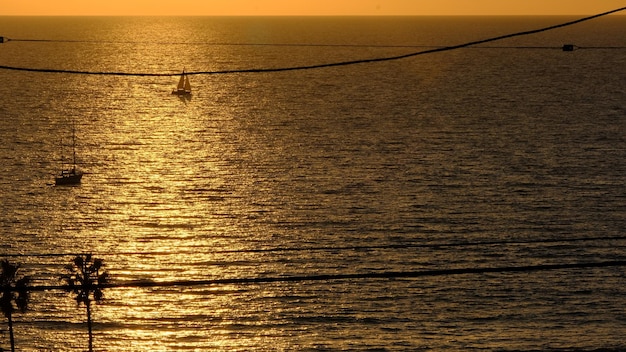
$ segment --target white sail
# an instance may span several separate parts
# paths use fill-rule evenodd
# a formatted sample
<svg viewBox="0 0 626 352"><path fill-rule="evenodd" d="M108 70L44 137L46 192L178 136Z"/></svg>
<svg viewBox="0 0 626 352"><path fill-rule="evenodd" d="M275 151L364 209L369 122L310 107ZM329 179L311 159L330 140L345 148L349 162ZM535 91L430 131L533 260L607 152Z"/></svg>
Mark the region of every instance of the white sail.
<svg viewBox="0 0 626 352"><path fill-rule="evenodd" d="M189 79L187 75L185 75L184 91L185 90L187 92L191 92L191 87Z"/></svg>
<svg viewBox="0 0 626 352"><path fill-rule="evenodd" d="M177 87L177 90L183 90L185 85L185 77L184 70L180 77Z"/></svg>
<svg viewBox="0 0 626 352"><path fill-rule="evenodd" d="M175 90L172 91L172 94L181 95L190 95L191 93L191 86L189 80L188 75L186 75L184 69L182 73L181 73L179 81L177 86Z"/></svg>

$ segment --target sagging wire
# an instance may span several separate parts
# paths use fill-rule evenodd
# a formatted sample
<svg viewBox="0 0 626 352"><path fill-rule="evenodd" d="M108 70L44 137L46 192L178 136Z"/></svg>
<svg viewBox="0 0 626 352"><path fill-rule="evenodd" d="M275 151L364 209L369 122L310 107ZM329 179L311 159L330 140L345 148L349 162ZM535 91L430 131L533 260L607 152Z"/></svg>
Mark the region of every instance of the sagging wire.
<svg viewBox="0 0 626 352"><path fill-rule="evenodd" d="M400 55L366 59L355 60L300 66L272 68L259 68L207 71L198 71L186 72L187 75L209 75L232 74L261 73L270 73L303 70L320 69L325 68L382 62L405 59L417 56L461 49L471 47L475 47L479 45L511 38L530 35L548 31L569 26L612 14L626 10L626 6L609 11L567 22L537 29L513 33L451 46L439 47ZM20 67L0 65L0 69L7 70L47 73L81 74L88 75L131 76L146 76L157 77L178 76L180 73L140 73L97 71L93 71L35 68ZM575 47L573 44L567 44L563 46L563 51L573 51ZM1 42L5 41L5 38L1 37Z"/></svg>

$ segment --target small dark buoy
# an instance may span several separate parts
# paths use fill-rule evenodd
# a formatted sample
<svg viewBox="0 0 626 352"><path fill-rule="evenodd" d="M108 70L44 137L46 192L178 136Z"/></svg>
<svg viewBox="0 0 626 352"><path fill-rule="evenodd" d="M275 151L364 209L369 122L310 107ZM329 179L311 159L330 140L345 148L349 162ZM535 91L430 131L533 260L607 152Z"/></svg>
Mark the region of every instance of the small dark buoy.
<svg viewBox="0 0 626 352"><path fill-rule="evenodd" d="M576 46L572 44L565 44L564 46L563 44L562 50L565 51L574 51L576 48Z"/></svg>

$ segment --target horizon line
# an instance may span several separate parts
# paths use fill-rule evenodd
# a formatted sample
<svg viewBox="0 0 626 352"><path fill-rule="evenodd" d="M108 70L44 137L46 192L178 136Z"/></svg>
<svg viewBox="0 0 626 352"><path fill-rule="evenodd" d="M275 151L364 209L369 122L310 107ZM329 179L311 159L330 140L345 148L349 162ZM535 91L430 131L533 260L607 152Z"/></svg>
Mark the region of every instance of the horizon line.
<svg viewBox="0 0 626 352"><path fill-rule="evenodd" d="M592 13L569 13L565 14L179 14L171 15L149 14L0 14L0 17L531 17L548 17L571 16L585 16L592 15ZM626 16L626 13L615 13L610 16Z"/></svg>

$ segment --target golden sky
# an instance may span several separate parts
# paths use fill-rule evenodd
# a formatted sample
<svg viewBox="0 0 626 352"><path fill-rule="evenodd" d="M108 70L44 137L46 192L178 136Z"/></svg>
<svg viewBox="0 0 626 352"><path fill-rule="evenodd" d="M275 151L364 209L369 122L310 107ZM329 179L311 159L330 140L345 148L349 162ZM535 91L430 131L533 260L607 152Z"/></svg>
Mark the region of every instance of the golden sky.
<svg viewBox="0 0 626 352"><path fill-rule="evenodd" d="M1 0L0 5L0 15L204 15L208 16L229 15L388 15L564 15L585 15L598 13L626 6L626 0L449 0Z"/></svg>

